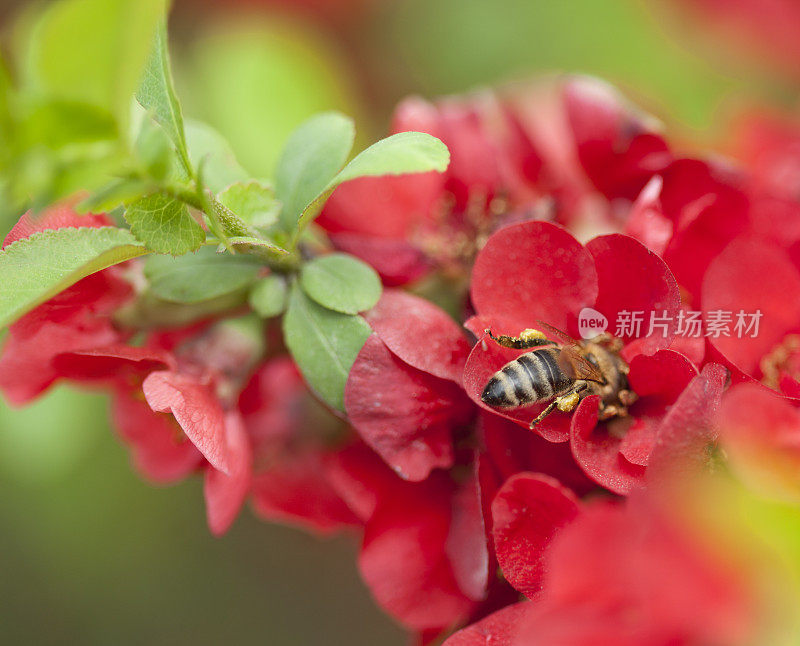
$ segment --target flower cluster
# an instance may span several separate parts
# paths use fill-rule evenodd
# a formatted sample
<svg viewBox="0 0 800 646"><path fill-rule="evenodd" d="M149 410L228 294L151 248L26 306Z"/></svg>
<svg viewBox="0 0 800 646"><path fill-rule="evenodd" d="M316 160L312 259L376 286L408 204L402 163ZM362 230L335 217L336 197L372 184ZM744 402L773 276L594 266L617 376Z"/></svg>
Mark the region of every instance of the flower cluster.
<svg viewBox="0 0 800 646"><path fill-rule="evenodd" d="M761 644L766 613L758 579L735 550L719 550L693 526L685 483L704 482L712 468L729 480L795 505L799 497L800 359L800 192L782 189L786 164L763 164L761 154L740 165L677 155L653 119L634 110L610 87L594 79L574 78L441 100L406 99L396 110L393 133L425 132L444 141L452 157L446 172L357 177L341 184L323 207L315 240L302 238L297 263L240 261L264 282L248 298L206 307L152 303L153 272L138 257L93 273L35 307L11 325L0 358L0 388L10 403L26 404L61 379L110 392L114 425L141 476L163 484L202 474L209 528L217 536L227 531L248 499L259 516L321 533L348 530L362 537L357 567L378 604L424 644L522 646ZM56 206L39 215L25 214L3 242L7 253L47 231L113 225L106 215L79 216L68 206ZM658 326L619 324L587 338L580 316L587 310L599 321L632 321L631 313L658 313ZM757 314L755 333L719 333L720 312ZM340 251L370 264L383 280L374 297L349 297L355 273L369 285L369 269ZM269 312L260 297L288 286L289 303ZM265 246L254 237L237 236L242 251ZM689 319L708 332L686 334ZM311 266L307 258L349 263ZM323 360L309 361L307 352L324 352ZM315 334L326 343L306 348Z"/></svg>

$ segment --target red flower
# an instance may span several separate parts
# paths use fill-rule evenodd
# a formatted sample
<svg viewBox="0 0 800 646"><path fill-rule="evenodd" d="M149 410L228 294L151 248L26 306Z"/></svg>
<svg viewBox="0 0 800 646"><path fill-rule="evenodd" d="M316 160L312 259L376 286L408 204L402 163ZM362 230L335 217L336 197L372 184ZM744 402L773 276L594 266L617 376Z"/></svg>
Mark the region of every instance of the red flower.
<svg viewBox="0 0 800 646"><path fill-rule="evenodd" d="M708 265L731 240L748 229L752 218L751 205L746 192L745 178L717 164L695 159L678 159L662 170L640 194L624 230L634 236L661 256L674 274L690 305L699 306L701 281Z"/></svg>
<svg viewBox="0 0 800 646"><path fill-rule="evenodd" d="M632 200L651 177L669 164L671 157L662 139L649 130L647 120L634 114L610 88L593 79L576 78L544 88L510 89L502 95L488 92L461 98L444 99L432 105L419 98L411 98L397 106L392 131L425 131L443 140L452 154L447 173L359 179L338 187L318 220L338 247L362 258L377 269L387 284L396 285L415 279L432 267L459 275L465 273L488 234L505 223L545 216L578 226L607 227L615 209L609 201L596 208L591 183L608 198Z"/></svg>
<svg viewBox="0 0 800 646"><path fill-rule="evenodd" d="M583 78L564 85L564 103L570 127L573 134L578 158L587 176L597 189L608 199L624 198L630 201L635 199L653 175L663 171L672 160L672 155L662 137L656 133L657 125L652 117L636 110L625 103L612 87L597 79Z"/></svg>
<svg viewBox="0 0 800 646"><path fill-rule="evenodd" d="M577 336L577 316L583 307L593 307L613 324L622 311L674 316L679 306L677 287L668 268L661 260L630 237L615 234L596 238L583 247L562 228L539 221L509 226L493 235L478 257L473 273L472 298L478 315L466 325L477 333L488 327L496 334L515 334L542 321ZM591 478L614 491L624 493L642 479L659 421L697 371L684 356L665 348L672 342L673 330L648 336L647 323L621 338L628 343L620 353L630 367L628 379L633 390L639 396L626 417L613 419L597 428L598 399L586 396L571 417L557 412L542 420L534 429L548 440L558 442L569 440L578 463ZM498 409L487 406L481 396L485 385L497 370L520 354L484 338L472 350L465 369L465 388L472 399L485 409L527 427L542 409L541 405L528 408Z"/></svg>
<svg viewBox="0 0 800 646"><path fill-rule="evenodd" d="M703 280L703 307L706 320L713 316L726 317L726 329L709 339L710 343L739 373L795 396L800 392L800 345L796 339L800 328L800 267L792 253L771 242L759 240L750 236L743 236L730 243L711 264Z"/></svg>
<svg viewBox="0 0 800 646"><path fill-rule="evenodd" d="M476 481L472 476L457 484L443 472L432 473L424 482L410 482L400 479L364 445L356 444L332 457L330 473L338 491L352 510L365 524L365 533L358 563L361 574L376 600L390 614L413 630L437 632L466 618L467 614L486 593L488 577L488 558Z"/></svg>
<svg viewBox="0 0 800 646"><path fill-rule="evenodd" d="M712 548L648 500L639 495L630 499L626 506L595 502L557 533L545 556L546 571L543 591L534 600L508 607L457 633L446 642L446 646L604 646L611 644L630 646L671 646L675 644L722 644L731 646L750 643L754 606L742 580Z"/></svg>
<svg viewBox="0 0 800 646"><path fill-rule="evenodd" d="M130 296L130 286L120 277L119 268L111 268L85 278L38 307L10 326L0 362L0 389L11 403L21 405L30 401L42 393L64 374L53 363L55 358L62 353L93 349L119 343L123 337L111 322L110 314ZM78 216L69 207L54 207L36 217L26 212L4 239L3 248L35 233L49 229L108 226L112 223L103 215Z"/></svg>
<svg viewBox="0 0 800 646"><path fill-rule="evenodd" d="M255 512L262 518L301 526L321 534L327 534L359 523L356 517L338 495L327 473L326 464L336 452L333 445L340 427L311 397L296 367L288 356L280 356L266 362L252 377L237 400L252 447L253 463L252 501Z"/></svg>
<svg viewBox="0 0 800 646"><path fill-rule="evenodd" d="M606 644L663 646L694 643L737 644L745 642L752 613L749 599L737 577L705 546L678 524L663 516L660 511L639 504L635 499L625 507L601 504L589 509L557 536L548 554L549 567L543 596L536 602L520 627L515 643L546 646L588 646Z"/></svg>

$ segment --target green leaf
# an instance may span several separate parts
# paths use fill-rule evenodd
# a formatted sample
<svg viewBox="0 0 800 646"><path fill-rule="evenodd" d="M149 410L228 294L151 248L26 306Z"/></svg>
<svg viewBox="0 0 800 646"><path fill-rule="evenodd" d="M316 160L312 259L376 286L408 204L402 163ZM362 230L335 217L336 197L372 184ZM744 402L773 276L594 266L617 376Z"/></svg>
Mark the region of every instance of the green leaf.
<svg viewBox="0 0 800 646"><path fill-rule="evenodd" d="M165 181L169 176L174 157L174 152L164 130L148 117L142 120L141 127L134 145L136 155L144 173L155 180L161 182Z"/></svg>
<svg viewBox="0 0 800 646"><path fill-rule="evenodd" d="M229 209L247 225L256 229L265 230L276 223L281 204L276 200L272 187L254 180L246 182L237 182L230 185L218 195L218 201Z"/></svg>
<svg viewBox="0 0 800 646"><path fill-rule="evenodd" d="M166 10L167 0L61 0L49 6L34 29L27 59L28 83L51 97L88 103L105 109L115 116L120 124L128 123L130 100L139 85L154 33Z"/></svg>
<svg viewBox="0 0 800 646"><path fill-rule="evenodd" d="M277 275L271 274L258 282L251 291L248 300L251 307L258 315L264 318L269 318L277 316L283 312L286 306L286 295L287 289L285 280L281 277Z"/></svg>
<svg viewBox="0 0 800 646"><path fill-rule="evenodd" d="M131 226L131 230L135 237L146 245L149 250L159 253L181 255L199 248L205 239L205 233L202 228L190 214L184 203L159 193L137 200L126 209L125 218Z"/></svg>
<svg viewBox="0 0 800 646"><path fill-rule="evenodd" d="M181 107L174 89L169 60L166 23L162 23L152 41L152 48L142 81L136 94L136 98L143 107L152 112L155 119L162 127L175 146L181 162L189 176L193 175L192 166L190 162Z"/></svg>
<svg viewBox="0 0 800 646"><path fill-rule="evenodd" d="M284 338L291 353L309 386L326 402L333 408L344 411L344 390L348 374L358 353L371 332L369 325L359 316L343 314L326 309L309 299L296 283L290 291L289 304L283 322Z"/></svg>
<svg viewBox="0 0 800 646"><path fill-rule="evenodd" d="M363 151L347 164L309 204L303 209L294 238L295 243L305 226L319 214L325 202L339 184L361 177L408 174L432 171L443 172L447 169L450 157L447 147L438 139L428 134L416 132L402 132L379 141Z"/></svg>
<svg viewBox="0 0 800 646"><path fill-rule="evenodd" d="M223 136L210 126L202 122L186 119L185 129L190 161L196 167L204 164L204 184L216 194L232 183L249 179L249 175L238 162L230 146Z"/></svg>
<svg viewBox="0 0 800 646"><path fill-rule="evenodd" d="M77 204L75 209L79 213L107 213L120 206L142 198L142 196L151 191L152 187L149 183L136 179L121 178L114 180Z"/></svg>
<svg viewBox="0 0 800 646"><path fill-rule="evenodd" d="M355 133L353 121L340 113L328 112L313 117L304 123L289 137L276 169L276 195L283 206L280 217L281 224L288 231L294 231L298 224L299 217L308 204L329 184L345 163L353 144Z"/></svg>
<svg viewBox="0 0 800 646"><path fill-rule="evenodd" d="M319 304L329 309L348 314L353 314L370 309L379 300L381 293L381 282L376 272L368 265L349 255L341 253L335 253L319 257L305 264L301 272L301 284L306 293Z"/></svg>
<svg viewBox="0 0 800 646"><path fill-rule="evenodd" d="M244 289L256 279L263 266L256 259L243 255L218 254L212 247L203 247L198 252L174 258L167 256L151 256L146 261L144 271L154 295L166 301L189 304L211 300Z"/></svg>
<svg viewBox="0 0 800 646"><path fill-rule="evenodd" d="M146 250L127 230L112 227L84 228L65 228L39 232L13 243L0 252L0 284L4 285L0 293L0 326L6 326L32 309L86 276L113 265L144 254Z"/></svg>

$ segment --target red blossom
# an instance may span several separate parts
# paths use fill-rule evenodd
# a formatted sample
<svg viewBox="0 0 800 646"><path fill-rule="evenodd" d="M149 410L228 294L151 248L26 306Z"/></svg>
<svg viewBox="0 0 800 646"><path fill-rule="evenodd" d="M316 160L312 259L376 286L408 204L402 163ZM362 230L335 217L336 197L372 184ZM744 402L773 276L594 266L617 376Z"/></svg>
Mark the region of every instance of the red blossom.
<svg viewBox="0 0 800 646"><path fill-rule="evenodd" d="M794 259L784 250L774 244L743 236L731 243L710 265L703 281L703 308L707 320L715 312L731 312L727 335L712 336L709 340L713 347L737 368L754 379L762 379L774 389L785 386L790 389L800 376L798 348L791 344L792 335L800 332L800 270ZM762 315L758 323L758 331L746 329L750 315L760 311ZM745 314L745 327L736 329L737 316L740 311Z"/></svg>
<svg viewBox="0 0 800 646"><path fill-rule="evenodd" d="M110 314L130 296L130 286L120 278L118 269L111 268L83 279L36 308L10 326L0 359L0 388L11 403L21 405L30 401L46 390L58 379L65 376L53 362L62 353L92 350L119 343L124 337L110 321ZM26 212L4 240L3 247L41 231L60 228L99 227L111 225L110 221L103 215L79 216L67 207L54 207L37 216Z"/></svg>
<svg viewBox="0 0 800 646"><path fill-rule="evenodd" d="M488 326L496 334L515 334L542 321L577 336L577 315L583 307L593 306L613 324L622 310L652 312L674 316L679 306L677 287L664 262L630 237L620 235L600 236L584 247L559 226L541 222L528 222L507 227L497 232L489 241L477 259L473 273L471 291L477 317L467 324L476 334ZM473 349L466 366L464 379L467 393L480 406L527 427L543 406L508 410L492 409L482 402L481 393L491 375L521 352L501 347L484 337ZM672 331L648 336L645 324L636 336L627 336L631 350L622 354L629 360L639 352L651 353L671 343ZM569 436L569 417L555 412L536 426L536 431L551 441L565 441Z"/></svg>
<svg viewBox="0 0 800 646"><path fill-rule="evenodd" d="M451 163L446 173L359 179L344 184L335 191L318 220L338 247L356 255L375 266L387 284L396 285L414 280L431 268L464 274L486 235L506 223L540 217L555 218L560 222L602 229L616 224L619 208L608 200L633 200L652 176L666 168L672 159L663 140L651 130L649 121L629 108L610 88L592 78L571 78L546 87L533 86L445 99L432 104L414 97L397 106L392 131L424 131L440 138L451 151ZM596 189L605 195L597 200Z"/></svg>
<svg viewBox="0 0 800 646"><path fill-rule="evenodd" d="M547 555L548 570L543 595L530 605L519 626L514 646L602 646L609 644L668 646L675 644L747 644L753 616L753 607L741 581L724 561L677 522L665 516L663 512L637 498L627 505L595 504L557 535Z"/></svg>
<svg viewBox="0 0 800 646"><path fill-rule="evenodd" d="M701 281L708 265L731 240L748 229L751 219L751 204L745 189L745 178L720 164L694 159L677 159L661 171L654 183L648 185L639 197L625 231L638 238L662 256L693 307L699 306Z"/></svg>
<svg viewBox="0 0 800 646"><path fill-rule="evenodd" d="M255 512L262 518L301 526L321 534L327 534L358 523L357 519L337 493L327 469L328 461L336 450L326 445L327 438L324 430L327 418L308 392L297 368L288 356L270 359L254 374L239 396L238 403L253 450L252 502Z"/></svg>
<svg viewBox="0 0 800 646"><path fill-rule="evenodd" d="M435 472L422 482L409 482L401 479L363 445L354 445L333 457L330 466L332 479L352 510L365 522L365 533L358 561L362 576L380 605L405 625L419 631L445 628L466 617L476 600L485 594L487 561L484 529L480 517L475 480L470 478L458 486L442 472Z"/></svg>
<svg viewBox="0 0 800 646"><path fill-rule="evenodd" d="M684 356L670 350L661 350L652 356L636 355L630 365L629 383L640 398L630 407L630 417L612 420L601 426L597 426L597 404L590 396L583 400L571 418L570 443L576 461L593 480L614 492L623 494L644 483L645 469L649 463L650 456L659 438L661 422L677 401L697 371Z"/></svg>
<svg viewBox="0 0 800 646"><path fill-rule="evenodd" d="M601 193L610 199L619 198L634 200L653 175L662 171L673 159L664 140L654 132L654 119L636 112L627 106L612 87L597 79L580 78L564 85L564 101L571 129L574 135L578 157L587 175Z"/></svg>
<svg viewBox="0 0 800 646"><path fill-rule="evenodd" d="M147 404L139 388L120 384L112 393L111 416L112 425L131 451L131 458L136 470L146 478L158 483L171 483L179 481L201 467L203 456L187 438L172 416L154 412Z"/></svg>

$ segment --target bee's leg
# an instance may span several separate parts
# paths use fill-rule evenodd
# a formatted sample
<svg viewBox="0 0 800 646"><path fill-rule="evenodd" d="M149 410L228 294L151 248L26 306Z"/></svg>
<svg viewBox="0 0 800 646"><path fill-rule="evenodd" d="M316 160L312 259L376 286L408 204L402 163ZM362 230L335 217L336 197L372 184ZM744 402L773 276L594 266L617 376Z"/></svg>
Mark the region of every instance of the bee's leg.
<svg viewBox="0 0 800 646"><path fill-rule="evenodd" d="M524 349L555 344L552 340L548 339L541 331L529 328L522 331L517 337L506 335L501 335L497 336L493 335L490 329L485 330L486 334L499 345L514 349Z"/></svg>
<svg viewBox="0 0 800 646"><path fill-rule="evenodd" d="M558 404L558 398L552 402L530 423L529 428L532 430L534 427L551 413L552 413Z"/></svg>
<svg viewBox="0 0 800 646"><path fill-rule="evenodd" d="M546 407L535 420L530 423L530 429L532 429L556 408L563 412L571 412L581 400L581 393L588 388L587 383L577 383L571 391L557 398Z"/></svg>

